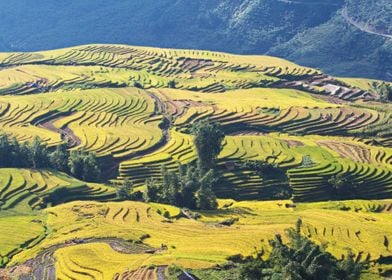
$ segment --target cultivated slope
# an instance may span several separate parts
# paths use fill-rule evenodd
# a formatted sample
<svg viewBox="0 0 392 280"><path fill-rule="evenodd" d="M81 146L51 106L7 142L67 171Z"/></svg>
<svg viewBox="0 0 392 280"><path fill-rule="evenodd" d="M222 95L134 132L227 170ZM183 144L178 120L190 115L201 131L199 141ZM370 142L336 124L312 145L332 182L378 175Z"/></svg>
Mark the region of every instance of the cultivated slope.
<svg viewBox="0 0 392 280"><path fill-rule="evenodd" d="M194 269L206 268L225 262L227 257L237 254L251 255L255 248L270 252L268 239L292 226L300 216L303 220L302 233L320 244L328 244L328 251L340 258L350 246L358 261L370 261L369 271L385 275L390 273L390 253L392 194L392 132L391 103L384 101L380 89L391 85L386 82L356 78L340 78L278 58L267 56L244 56L205 51L151 48L120 45L87 45L37 53L0 53L0 130L21 143L39 135L50 147L64 142L69 150L84 149L95 153L107 167L105 183L118 182L128 178L140 192L145 190L145 179L152 177L159 181L161 166L173 171L197 158L189 128L193 123L205 119L220 123L226 135L216 168L220 179L214 190L219 198L219 208L215 211L201 211L199 219L173 206L138 202L114 202L116 190L113 186L86 183L52 170L0 169L0 240L0 268L0 276L21 274L23 279L163 279L168 265L175 264ZM330 202L336 198L329 181L341 173L354 187L351 198L360 200ZM259 173L249 161L262 161L281 168L278 174Z"/></svg>
<svg viewBox="0 0 392 280"><path fill-rule="evenodd" d="M387 198L391 196L392 169L390 104L380 104L377 87L382 82L356 79L339 79L310 68L302 67L281 59L265 56L239 56L223 53L146 48L110 45L94 45L37 53L14 53L0 54L2 88L0 123L4 131L22 141L39 136L50 145L65 141L73 149L84 148L109 161L113 172L108 172L110 177L117 171L118 179L130 178L136 185L143 185L146 178L158 176L161 165L165 164L170 169L176 170L179 164L188 163L196 158L189 130L192 123L206 118L220 123L228 136L220 158L223 179L217 192L218 196L240 199L274 199L288 185L297 201L308 201L329 199L328 179L342 171L358 185L357 198ZM277 164L288 173L288 181L277 178L263 178L240 164L246 160L262 160ZM169 128L162 129L163 121L169 122ZM234 171L227 168L227 164L236 166Z"/></svg>

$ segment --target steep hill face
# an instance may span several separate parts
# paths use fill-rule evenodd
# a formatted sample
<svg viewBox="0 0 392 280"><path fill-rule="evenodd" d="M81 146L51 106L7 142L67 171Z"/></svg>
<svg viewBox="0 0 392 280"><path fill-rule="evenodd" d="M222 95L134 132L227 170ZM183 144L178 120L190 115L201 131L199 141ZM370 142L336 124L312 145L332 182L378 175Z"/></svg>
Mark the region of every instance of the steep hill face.
<svg viewBox="0 0 392 280"><path fill-rule="evenodd" d="M348 75L363 76L375 78L381 78L385 80L392 80L392 39L362 31L348 22L341 15L337 14L327 22L316 27L309 29L302 33L298 34L288 41L272 48L268 53L272 55L282 56L290 59L302 64L320 68L327 72L337 75L347 76Z"/></svg>
<svg viewBox="0 0 392 280"><path fill-rule="evenodd" d="M312 1L308 0L239 0L235 1L223 0L201 0L197 1L177 0L136 0L132 1L120 0L115 1L91 0L54 2L49 0L30 1L22 0L10 3L0 2L0 16L2 20L0 27L0 51L30 51L57 48L73 45L93 43L119 43L165 47L204 49L250 54L258 54L267 53L291 59L297 62L320 68L334 74L350 76L363 76L392 80L391 62L392 50L390 32L391 5L389 0L376 1L372 0L327 0Z"/></svg>
<svg viewBox="0 0 392 280"><path fill-rule="evenodd" d="M386 35L392 38L392 5L389 1L389 5L386 1L359 0L358 0L348 0L346 8L347 12L347 16L352 21L356 22L358 26L363 28L364 30L371 31L378 33L382 35Z"/></svg>

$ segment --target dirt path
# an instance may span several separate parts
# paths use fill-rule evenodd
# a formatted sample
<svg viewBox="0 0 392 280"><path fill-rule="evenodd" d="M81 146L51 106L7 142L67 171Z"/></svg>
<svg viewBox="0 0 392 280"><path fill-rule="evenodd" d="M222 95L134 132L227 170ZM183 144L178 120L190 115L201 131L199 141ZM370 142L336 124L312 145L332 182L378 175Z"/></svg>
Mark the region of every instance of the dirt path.
<svg viewBox="0 0 392 280"><path fill-rule="evenodd" d="M387 38L392 38L392 35L381 33L371 29L365 25L359 22L357 22L348 15L347 7L345 7L341 12L342 17L350 24L362 31L371 34L381 36Z"/></svg>
<svg viewBox="0 0 392 280"><path fill-rule="evenodd" d="M57 121L65 117L71 116L75 112L63 112L65 113L61 113L53 115L53 119L52 117L50 117L41 122L36 123L37 126L60 134L61 135L61 139L67 144L69 148L72 148L80 145L81 141L79 137L78 138L70 128L66 126L62 128L58 128L53 124Z"/></svg>

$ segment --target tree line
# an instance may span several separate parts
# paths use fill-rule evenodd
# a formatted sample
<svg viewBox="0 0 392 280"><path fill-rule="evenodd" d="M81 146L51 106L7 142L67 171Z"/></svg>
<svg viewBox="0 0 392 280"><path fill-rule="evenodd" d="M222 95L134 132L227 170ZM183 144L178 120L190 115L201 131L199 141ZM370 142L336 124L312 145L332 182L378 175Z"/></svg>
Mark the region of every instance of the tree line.
<svg viewBox="0 0 392 280"><path fill-rule="evenodd" d="M326 251L326 247L318 245L305 236L301 234L302 219L298 219L295 228L289 228L286 232L288 243L284 243L280 234L276 235L274 239L269 241L272 249L267 260L262 259L264 252L258 252L256 257L243 258L242 256L236 256L233 260L240 264L240 279L247 280L276 279L311 280L356 280L360 278L362 268L361 264L355 262L354 254L349 249L343 259L339 260Z"/></svg>
<svg viewBox="0 0 392 280"><path fill-rule="evenodd" d="M49 168L64 172L77 178L85 181L94 182L99 181L101 174L101 168L99 162L95 153L83 150L84 149L68 151L66 144L60 144L54 147L48 147L47 144L38 137L35 137L30 141L19 143L15 137L9 138L7 134L2 133L0 136L0 168L32 168L36 169L45 168Z"/></svg>

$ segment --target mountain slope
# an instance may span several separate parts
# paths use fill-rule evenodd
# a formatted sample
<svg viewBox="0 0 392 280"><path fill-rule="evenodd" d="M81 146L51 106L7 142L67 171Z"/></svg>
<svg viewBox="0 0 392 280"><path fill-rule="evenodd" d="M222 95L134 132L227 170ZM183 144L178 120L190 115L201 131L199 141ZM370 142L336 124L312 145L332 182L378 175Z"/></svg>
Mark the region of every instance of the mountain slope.
<svg viewBox="0 0 392 280"><path fill-rule="evenodd" d="M348 0L346 8L347 16L355 22L363 26L365 30L368 30L376 33L383 34L392 38L392 4L385 1L359 0Z"/></svg>
<svg viewBox="0 0 392 280"><path fill-rule="evenodd" d="M308 0L240 0L236 1L222 0L177 1L163 0L105 1L101 0L63 1L58 3L48 0L35 1L21 0L10 2L0 1L0 18L2 19L0 27L0 51L31 51L94 43L120 43L164 47L203 49L249 54L269 53L326 70L333 74L349 76L364 76L390 80L391 76L388 64L392 64L390 57L392 51L390 38L369 34L353 26L342 17L341 13L345 8L350 18L371 30L389 34L391 7L390 1L363 0L359 1L346 0L320 0L316 2ZM337 36L343 32L345 37ZM335 67L338 60L340 67Z"/></svg>
<svg viewBox="0 0 392 280"><path fill-rule="evenodd" d="M347 22L342 16L337 14L331 20L326 23L297 35L292 39L285 43L271 49L268 54L283 56L302 64L321 68L327 72L337 75L346 75L350 74L362 76L375 77L381 77L387 80L392 80L392 40L372 34L364 32Z"/></svg>

